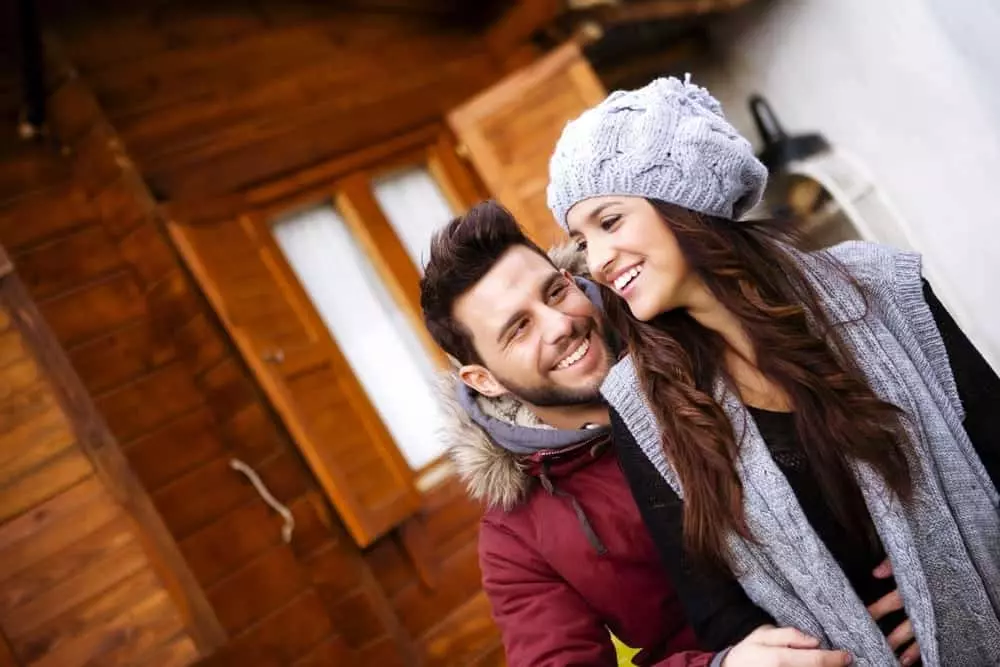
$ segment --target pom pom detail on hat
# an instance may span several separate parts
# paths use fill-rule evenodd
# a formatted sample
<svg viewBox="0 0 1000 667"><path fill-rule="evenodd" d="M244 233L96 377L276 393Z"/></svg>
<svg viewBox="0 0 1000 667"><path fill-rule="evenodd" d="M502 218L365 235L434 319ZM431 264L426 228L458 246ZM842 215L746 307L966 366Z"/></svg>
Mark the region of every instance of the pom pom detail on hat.
<svg viewBox="0 0 1000 667"><path fill-rule="evenodd" d="M566 125L549 162L548 206L559 224L565 229L567 212L577 203L588 198L609 195L627 195L658 199L701 213L737 220L759 202L767 181L767 170L755 156L751 146L724 117L721 105L707 90L691 83L689 74L683 82L674 77L659 78L637 90L613 92L603 101Z"/></svg>

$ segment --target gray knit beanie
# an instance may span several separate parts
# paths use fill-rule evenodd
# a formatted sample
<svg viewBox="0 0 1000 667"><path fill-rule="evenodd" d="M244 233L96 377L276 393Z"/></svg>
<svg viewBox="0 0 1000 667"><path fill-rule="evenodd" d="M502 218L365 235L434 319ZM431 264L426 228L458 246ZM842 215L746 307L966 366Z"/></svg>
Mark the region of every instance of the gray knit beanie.
<svg viewBox="0 0 1000 667"><path fill-rule="evenodd" d="M566 216L571 207L584 199L607 195L628 195L659 199L690 210L734 220L738 219L759 202L767 181L767 170L755 156L749 143L725 120L720 103L701 87L672 77L657 79L639 90L615 92L565 126L549 164L548 205L560 226L567 228Z"/></svg>

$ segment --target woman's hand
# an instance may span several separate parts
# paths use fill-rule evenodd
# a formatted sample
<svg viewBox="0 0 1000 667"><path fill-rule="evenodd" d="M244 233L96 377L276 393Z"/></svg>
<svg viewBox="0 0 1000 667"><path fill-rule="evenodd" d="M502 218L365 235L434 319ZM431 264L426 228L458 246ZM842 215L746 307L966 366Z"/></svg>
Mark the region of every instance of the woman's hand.
<svg viewBox="0 0 1000 667"><path fill-rule="evenodd" d="M852 660L847 652L818 649L819 641L793 628L777 628L767 625L758 628L741 642L732 648L721 663L721 667L841 667L851 664Z"/></svg>
<svg viewBox="0 0 1000 667"><path fill-rule="evenodd" d="M904 666L914 665L920 660L920 650L919 645L915 640L914 630L911 622L908 618L887 636L887 640L894 651L910 642L912 642L899 657L900 664ZM897 588L868 607L869 612L877 622L889 613L903 609L903 604ZM893 573L890 561L886 558L873 572L873 576L880 579L891 577Z"/></svg>

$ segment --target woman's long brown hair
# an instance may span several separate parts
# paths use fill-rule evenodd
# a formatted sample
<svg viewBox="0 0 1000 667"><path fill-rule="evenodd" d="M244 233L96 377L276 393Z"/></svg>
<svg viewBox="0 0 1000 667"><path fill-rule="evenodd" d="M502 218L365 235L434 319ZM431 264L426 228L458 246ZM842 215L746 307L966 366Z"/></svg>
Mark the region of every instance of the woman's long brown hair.
<svg viewBox="0 0 1000 667"><path fill-rule="evenodd" d="M823 496L837 521L868 545L878 538L849 464L854 461L869 463L904 502L912 497L912 480L900 424L900 409L876 397L829 321L801 266L788 250L793 239L786 229L770 221L738 222L697 214L654 200L649 200L675 236L686 261L722 305L738 318L753 346L758 369L790 396L799 439ZM663 430L662 444L684 490L684 542L689 552L721 567L728 567L727 534L733 531L751 540L743 512L742 487L735 465L739 450L729 418L713 397L714 382L720 377L734 386L724 364L725 344L720 335L700 325L682 309L667 312L646 323L635 319L622 299L602 287L608 320L622 335L635 364L642 387ZM860 289L841 266L827 256L825 260L844 276L845 288Z"/></svg>

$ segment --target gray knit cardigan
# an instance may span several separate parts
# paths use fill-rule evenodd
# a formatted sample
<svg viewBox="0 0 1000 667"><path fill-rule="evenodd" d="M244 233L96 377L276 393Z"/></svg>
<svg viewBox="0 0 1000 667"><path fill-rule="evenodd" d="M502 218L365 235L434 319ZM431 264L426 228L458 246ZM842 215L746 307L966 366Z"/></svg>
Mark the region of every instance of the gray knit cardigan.
<svg viewBox="0 0 1000 667"><path fill-rule="evenodd" d="M864 464L853 468L879 535L890 558L907 614L913 623L925 667L1000 666L1000 500L962 425L963 413L944 346L922 294L920 256L862 242L848 242L826 251L857 280L863 295L827 262L818 261L816 255L799 256L831 322L836 326L876 395L905 410L904 429L914 452L915 498L905 506L890 492L879 475ZM737 466L743 486L747 522L758 543L751 543L734 534L728 541L739 581L751 599L783 625L794 626L821 639L825 646L849 650L857 665L886 667L898 664L889 645L836 562L808 522L789 484L773 461L754 421L737 396L719 381L714 396L728 415L741 450ZM642 392L631 359L626 357L613 368L601 391L622 418L651 462L680 497L684 497L674 469L664 455L659 428Z"/></svg>

